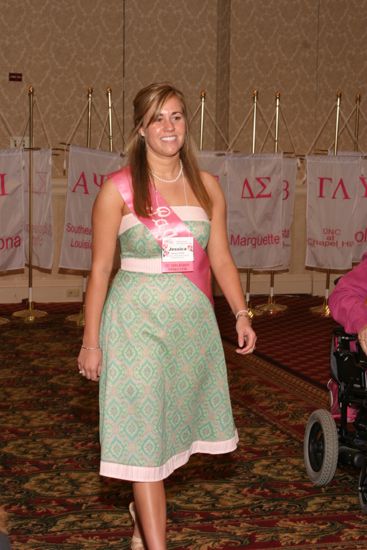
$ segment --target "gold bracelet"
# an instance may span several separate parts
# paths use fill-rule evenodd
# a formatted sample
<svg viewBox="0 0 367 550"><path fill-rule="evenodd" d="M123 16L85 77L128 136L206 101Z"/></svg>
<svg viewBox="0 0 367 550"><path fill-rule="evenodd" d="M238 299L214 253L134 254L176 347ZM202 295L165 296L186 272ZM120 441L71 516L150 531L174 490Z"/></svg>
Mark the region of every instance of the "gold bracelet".
<svg viewBox="0 0 367 550"><path fill-rule="evenodd" d="M82 344L81 347L81 348L89 351L90 350L101 350L101 348L99 347L88 347Z"/></svg>
<svg viewBox="0 0 367 550"><path fill-rule="evenodd" d="M236 320L237 321L239 317L243 316L244 317L250 318L249 312L248 309L243 309L241 310L240 310L235 314Z"/></svg>

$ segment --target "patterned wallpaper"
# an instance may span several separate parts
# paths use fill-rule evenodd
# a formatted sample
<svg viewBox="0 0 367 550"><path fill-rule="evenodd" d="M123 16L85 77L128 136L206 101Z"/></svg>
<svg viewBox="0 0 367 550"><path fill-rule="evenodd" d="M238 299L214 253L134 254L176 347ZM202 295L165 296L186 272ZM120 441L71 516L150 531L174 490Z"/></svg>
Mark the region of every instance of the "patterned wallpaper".
<svg viewBox="0 0 367 550"><path fill-rule="evenodd" d="M280 0L276 2L265 0L232 0L231 42L231 95L230 99L231 133L238 127L238 120L243 120L252 105L252 90L259 89L259 105L269 123L275 111L275 92L280 91L280 104L297 152L304 153L308 151L336 103L336 92L342 90L342 115L348 117L354 107L356 92L362 93L362 112L367 90L367 63L366 50L367 28L367 2L363 0ZM330 114L329 121L315 146L320 149L327 149L333 141L335 130L335 111ZM237 144L240 149L251 149L251 130L242 134ZM280 123L280 142L283 149L288 150L290 145L285 125ZM339 142L340 147L351 148L353 143L344 130ZM259 122L259 138L256 149L261 147L265 133ZM362 139L366 148L366 119L360 126ZM268 150L272 150L271 140L267 144ZM354 118L349 122L354 131Z"/></svg>
<svg viewBox="0 0 367 550"><path fill-rule="evenodd" d="M85 0L2 0L2 14L0 25L3 46L0 50L1 75L0 84L0 110L9 122L15 135L22 135L29 112L28 88L30 84L34 87L36 106L34 113L34 144L42 146L47 144L42 128L42 120L53 147L57 147L69 138L87 103L87 87L93 87L95 114L92 120L92 145L96 145L102 134L107 109L106 88L111 85L116 110L122 114L118 99L121 94L123 47L123 13L121 1ZM86 146L87 120L84 116L74 139L75 143ZM8 75L10 71L23 73L23 82L8 82ZM57 165L60 174L60 161ZM106 138L103 145L108 146Z"/></svg>
<svg viewBox="0 0 367 550"><path fill-rule="evenodd" d="M337 89L342 90L342 114L347 118L353 109L356 93L361 93L360 144L367 151L367 55L367 0L144 0L2 0L0 24L0 114L7 120L12 135L22 135L26 127L28 112L28 86L34 86L36 103L34 126L35 145L46 146L47 140L42 129L42 121L53 147L57 148L70 137L79 120L80 124L72 142L86 145L86 116L81 116L86 107L88 86L93 88L92 146L108 147L107 138L103 133L107 114L106 88L111 86L114 109L114 142L117 149L123 148L118 126L123 130L126 138L131 125L131 101L140 87L154 80L171 80L185 92L192 114L200 107L200 90L206 90L206 109L231 141L252 109L252 94L255 87L259 92L259 108L267 123L258 118L257 151L260 148L275 110L275 92L281 92L281 108L297 152L305 154L334 106ZM332 145L336 117L333 112L316 146L324 150ZM210 118L206 115L204 147L211 148L221 145ZM238 149L250 153L252 129L250 119L234 145ZM280 130L280 148L286 150L293 148L282 120ZM0 147L9 147L9 132L0 120ZM340 148L352 148L352 142L345 129L340 140ZM24 82L8 82L8 72L22 72ZM62 155L55 157L55 175L62 175ZM199 113L193 121L194 135L199 139ZM268 139L263 149L273 150L272 140ZM354 117L348 123L354 130Z"/></svg>
<svg viewBox="0 0 367 550"><path fill-rule="evenodd" d="M192 117L200 105L200 92L205 89L207 99L206 104L208 111L215 117L217 0L138 0L126 0L126 104L127 126L131 128L131 107L133 98L139 88L153 81L171 81L185 93ZM213 147L214 128L208 123L206 127L206 145ZM200 116L196 114L193 124L193 130L198 142L200 135Z"/></svg>

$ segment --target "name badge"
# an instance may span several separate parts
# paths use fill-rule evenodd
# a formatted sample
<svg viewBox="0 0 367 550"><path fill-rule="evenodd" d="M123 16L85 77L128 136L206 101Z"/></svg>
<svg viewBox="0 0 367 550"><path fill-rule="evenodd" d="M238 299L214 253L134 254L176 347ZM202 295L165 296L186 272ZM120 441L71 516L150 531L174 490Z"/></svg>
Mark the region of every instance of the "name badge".
<svg viewBox="0 0 367 550"><path fill-rule="evenodd" d="M184 272L193 271L194 267L193 237L162 237L162 272Z"/></svg>

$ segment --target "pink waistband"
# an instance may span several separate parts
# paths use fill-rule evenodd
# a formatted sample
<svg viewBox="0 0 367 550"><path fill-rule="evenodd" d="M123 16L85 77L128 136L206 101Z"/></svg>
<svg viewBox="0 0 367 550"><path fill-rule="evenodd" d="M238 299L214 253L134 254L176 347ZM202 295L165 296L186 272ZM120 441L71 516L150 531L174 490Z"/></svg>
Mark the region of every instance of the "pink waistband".
<svg viewBox="0 0 367 550"><path fill-rule="evenodd" d="M125 271L137 272L148 273L162 273L161 262L161 257L147 258L135 258L127 257L121 259L121 269Z"/></svg>

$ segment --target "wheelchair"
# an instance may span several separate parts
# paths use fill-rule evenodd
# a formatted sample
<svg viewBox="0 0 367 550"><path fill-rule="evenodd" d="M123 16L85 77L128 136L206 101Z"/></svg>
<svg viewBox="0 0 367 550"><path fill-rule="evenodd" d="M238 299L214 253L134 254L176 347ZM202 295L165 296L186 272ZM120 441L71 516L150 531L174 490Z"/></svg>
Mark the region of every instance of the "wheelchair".
<svg viewBox="0 0 367 550"><path fill-rule="evenodd" d="M367 513L367 358L360 346L356 334L348 334L339 326L333 331L331 349L331 371L332 377L328 385L329 389L334 388L334 403L331 398L331 410L321 409L316 410L309 416L305 431L304 442L304 460L306 471L312 483L316 486L326 486L334 477L337 466L353 466L359 469L359 480L358 487L359 501L363 512Z"/></svg>

